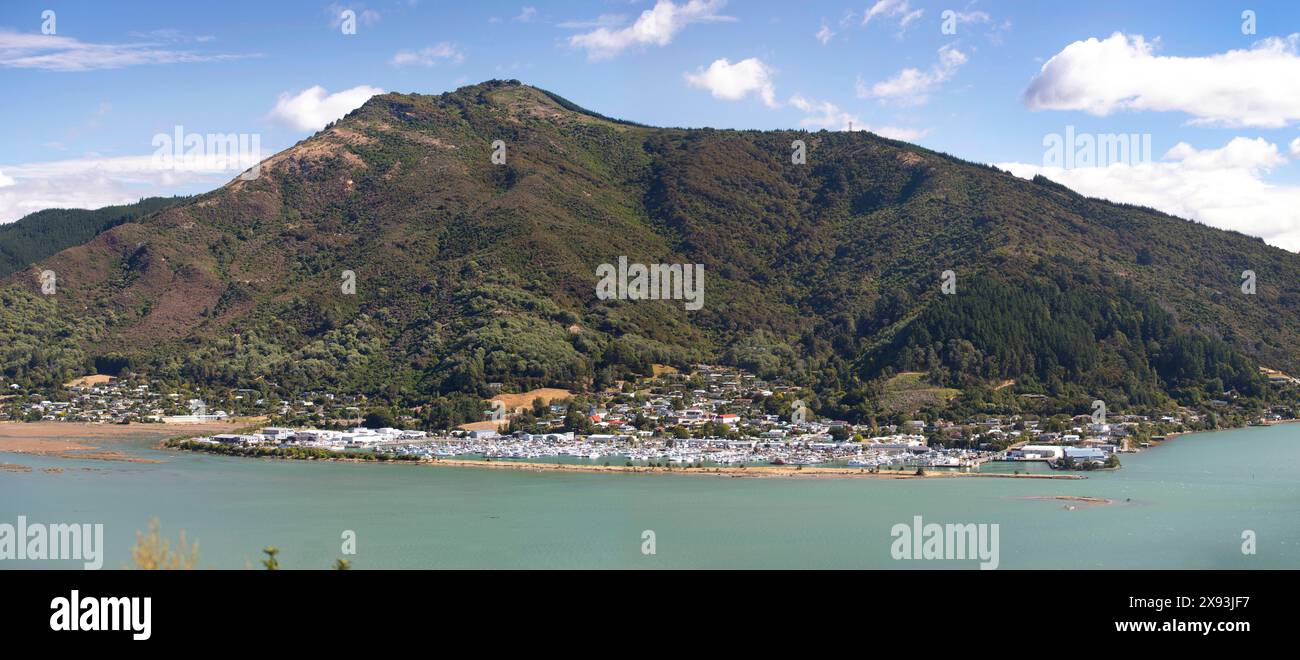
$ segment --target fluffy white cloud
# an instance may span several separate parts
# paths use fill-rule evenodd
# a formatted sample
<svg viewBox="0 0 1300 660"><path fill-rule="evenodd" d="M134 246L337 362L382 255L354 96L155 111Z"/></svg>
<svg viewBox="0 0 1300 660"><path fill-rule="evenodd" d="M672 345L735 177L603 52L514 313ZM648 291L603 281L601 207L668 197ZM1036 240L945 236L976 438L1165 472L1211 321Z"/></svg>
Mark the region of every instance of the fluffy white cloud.
<svg viewBox="0 0 1300 660"><path fill-rule="evenodd" d="M878 17L898 17L900 28L906 28L908 24L921 17L925 13L923 9L911 10L909 0L879 0L864 12L862 24L866 25Z"/></svg>
<svg viewBox="0 0 1300 660"><path fill-rule="evenodd" d="M755 57L739 61L733 65L724 58L715 61L707 68L694 73L686 73L685 78L691 86L707 90L716 98L735 101L742 99L752 92L756 92L767 106L776 108L775 89L772 79L773 70Z"/></svg>
<svg viewBox="0 0 1300 660"><path fill-rule="evenodd" d="M518 22L522 22L524 23L531 22L536 18L537 12L536 8L531 6L523 6L519 14L512 20Z"/></svg>
<svg viewBox="0 0 1300 660"><path fill-rule="evenodd" d="M690 0L682 4L676 4L669 0L659 0L653 8L643 11L632 25L619 29L600 27L593 31L572 36L569 40L570 46L587 50L589 59L596 60L612 57L633 46L666 46L689 23L727 21L734 19L717 13L726 4L726 0Z"/></svg>
<svg viewBox="0 0 1300 660"><path fill-rule="evenodd" d="M143 197L196 193L217 187L239 174L238 170L205 166L201 161L195 166L168 169L160 168L153 154L147 155L104 158L95 157L4 166L0 181L0 223L11 222L33 212L48 208L97 208L109 205L131 203Z"/></svg>
<svg viewBox="0 0 1300 660"><path fill-rule="evenodd" d="M441 42L435 45L417 50L402 50L393 56L391 63L395 66L417 65L427 67L431 67L443 62L458 64L464 60L464 54L453 44L449 42Z"/></svg>
<svg viewBox="0 0 1300 660"><path fill-rule="evenodd" d="M686 82L691 86L708 90L713 97L732 101L744 99L752 93L757 94L769 108L781 108L787 104L803 112L805 116L799 122L800 126L811 129L850 130L868 130L889 138L907 141L915 141L926 135L929 131L892 126L871 126L862 122L857 116L843 110L832 102L812 100L798 94L791 96L785 105L777 99L774 81L774 70L756 58L749 58L732 64L725 58L714 61L708 68L685 74Z"/></svg>
<svg viewBox="0 0 1300 660"><path fill-rule="evenodd" d="M1289 149L1292 156L1300 157L1300 138L1295 138L1297 139L1293 139L1289 145Z"/></svg>
<svg viewBox="0 0 1300 660"><path fill-rule="evenodd" d="M861 122L857 116L844 111L832 102L811 100L796 94L790 98L789 103L808 115L800 121L800 126L811 129L826 129L844 131L870 131L888 138L906 141L915 141L925 136L929 131L902 127L886 126L872 126Z"/></svg>
<svg viewBox="0 0 1300 660"><path fill-rule="evenodd" d="M861 123L856 116L843 111L836 105L828 101L816 101L807 99L799 95L790 98L790 104L809 115L800 121L800 125L806 128L826 128L834 130L847 130L855 124L861 127Z"/></svg>
<svg viewBox="0 0 1300 660"><path fill-rule="evenodd" d="M1071 43L1045 63L1023 94L1024 104L1031 109L1080 110L1102 116L1121 110L1176 111L1191 115L1195 122L1229 126L1280 127L1300 118L1300 34L1264 39L1251 48L1200 57L1156 56L1155 45L1141 36L1116 33L1105 39L1092 38Z"/></svg>
<svg viewBox="0 0 1300 660"><path fill-rule="evenodd" d="M1209 225L1261 237L1271 244L1295 251L1300 250L1300 186L1273 185L1263 178L1269 171L1288 162L1277 146L1261 138L1236 137L1220 149L1197 149L1182 142L1168 151L1159 162L1134 164L1116 163L1103 167L1085 167L1066 169L1021 163L997 163L1000 167L1027 179L1038 173L1088 196L1151 207L1181 217L1197 220Z"/></svg>
<svg viewBox="0 0 1300 660"><path fill-rule="evenodd" d="M287 92L281 94L269 117L299 130L310 131L319 130L330 122L338 119L360 106L372 96L384 93L382 89L363 85L328 95L326 89L318 85L294 94Z"/></svg>
<svg viewBox="0 0 1300 660"><path fill-rule="evenodd" d="M951 45L944 45L938 51L938 59L927 72L912 67L904 69L891 78L877 83L868 88L864 83L858 81L857 90L858 98L875 98L904 105L919 105L928 101L929 95L937 86L950 79L967 60L967 56Z"/></svg>
<svg viewBox="0 0 1300 660"><path fill-rule="evenodd" d="M0 67L53 70L58 71L83 71L120 68L141 65L226 61L256 56L233 54L207 54L166 48L163 44L151 42L119 44L102 44L88 43L66 36L20 33L0 28Z"/></svg>

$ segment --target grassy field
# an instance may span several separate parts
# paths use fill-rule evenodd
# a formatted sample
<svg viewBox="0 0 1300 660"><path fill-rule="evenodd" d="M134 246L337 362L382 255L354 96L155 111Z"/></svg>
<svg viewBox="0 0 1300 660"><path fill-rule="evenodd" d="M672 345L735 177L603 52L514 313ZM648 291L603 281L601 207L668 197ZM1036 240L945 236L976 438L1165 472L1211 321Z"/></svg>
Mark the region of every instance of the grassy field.
<svg viewBox="0 0 1300 660"><path fill-rule="evenodd" d="M886 384L882 402L885 409L891 412L913 413L929 405L940 405L960 394L960 390L934 386L924 381L922 372L903 372L889 379Z"/></svg>

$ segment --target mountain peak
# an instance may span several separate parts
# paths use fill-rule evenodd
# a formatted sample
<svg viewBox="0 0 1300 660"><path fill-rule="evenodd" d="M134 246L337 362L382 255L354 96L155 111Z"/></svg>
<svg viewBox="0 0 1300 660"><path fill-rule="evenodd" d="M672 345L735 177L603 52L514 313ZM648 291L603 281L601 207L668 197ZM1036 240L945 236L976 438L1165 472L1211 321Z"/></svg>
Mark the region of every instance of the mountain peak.
<svg viewBox="0 0 1300 660"><path fill-rule="evenodd" d="M516 79L492 79L436 95L413 93L391 92L374 96L359 108L345 118L358 117L374 119L391 116L406 122L415 122L436 117L439 109L454 110L463 115L471 107L495 109L517 119L543 119L588 122L606 122L626 126L645 126L639 123L609 117L580 106L553 92L524 83Z"/></svg>
<svg viewBox="0 0 1300 660"><path fill-rule="evenodd" d="M202 375L237 388L260 379L302 390L327 384L365 393L393 384L415 395L486 392L486 383L580 389L655 365L721 361L796 381L821 371L825 401L851 419L872 414L868 385L898 370L928 371L939 382L967 387L1014 378L1022 391L1090 401L1147 403L1248 389L1257 377L1246 355L1288 372L1300 368L1300 302L1282 284L1300 279L1300 258L1252 240L1159 214L1069 194L1063 189L861 133L807 133L807 164L791 160L791 132L648 128L607 118L542 89L511 80L491 80L437 95L380 94L314 136L262 162L261 175L103 231L91 241L43 259L31 272L5 279L40 301L37 275L46 268L58 274L58 306L50 306L49 341L62 341L67 371L98 358L162 376ZM708 275L703 309L663 300L606 300L595 295L600 267L622 263L700 265ZM1246 269L1260 273L1258 295L1242 295L1238 276ZM1179 372L1183 357L1195 354L1197 364L1229 364L1224 369ZM936 283L944 272L955 277L957 295L945 295ZM345 276L356 286L352 294L339 289Z"/></svg>

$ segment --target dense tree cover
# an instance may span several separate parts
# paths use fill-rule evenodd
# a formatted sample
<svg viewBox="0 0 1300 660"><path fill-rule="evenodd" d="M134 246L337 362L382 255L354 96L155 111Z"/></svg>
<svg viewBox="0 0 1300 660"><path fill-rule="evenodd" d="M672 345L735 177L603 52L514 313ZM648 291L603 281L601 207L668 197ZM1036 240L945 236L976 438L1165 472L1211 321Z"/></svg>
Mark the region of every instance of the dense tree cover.
<svg viewBox="0 0 1300 660"><path fill-rule="evenodd" d="M584 391L650 372L653 364L727 363L805 387L806 401L820 413L853 420L889 422L900 413L882 404L888 379L902 370L923 371L929 384L963 390L949 405L962 410L1081 406L1102 397L1116 409L1260 394L1256 364L1300 372L1300 258L1255 240L1141 209L1086 199L1047 180L1024 181L991 168L865 133L659 129L610 120L550 94L511 82L493 81L437 96L383 94L269 162L262 175L103 231L100 239L42 262L75 276L54 302L38 298L30 281L5 278L0 328L5 375L48 383L79 371L146 374L172 381L249 388L283 397L310 390L367 395L369 408L418 409L424 423L481 420L481 396L548 386ZM703 309L688 311L681 300L602 300L595 297L596 268L625 256L633 263L701 264L705 273ZM1246 268L1259 273L1258 294L1242 295L1239 276ZM947 269L957 275L957 294L941 295L938 277ZM509 147L505 165L491 163L491 142L501 138ZM792 140L806 141L808 164L790 163ZM354 290L340 288L345 273L352 273Z"/></svg>
<svg viewBox="0 0 1300 660"><path fill-rule="evenodd" d="M48 209L32 213L12 223L0 225L0 278L22 269L64 249L85 243L105 230L126 222L132 222L166 207L183 202L187 197L169 198L145 198L134 204L104 207L96 210L76 209Z"/></svg>
<svg viewBox="0 0 1300 660"><path fill-rule="evenodd" d="M94 364L84 347L101 337L113 323L113 317L61 315L58 301L52 296L39 295L22 288L12 287L0 290L0 373L5 380L27 387L47 388L57 386L70 379L94 371Z"/></svg>
<svg viewBox="0 0 1300 660"><path fill-rule="evenodd" d="M896 333L889 343L869 351L862 359L862 375L870 379L892 371L926 371L935 384L967 389L1012 378L1020 382L1017 391L1044 394L1060 399L1076 394L1104 398L1114 405L1146 406L1164 402L1168 392L1184 404L1222 396L1228 389L1250 397L1259 393L1263 382L1256 363L1224 342L1179 328L1171 314L1128 282L1097 272L1081 262L1060 258L1003 275L993 274L968 278L958 294L937 296L916 318Z"/></svg>

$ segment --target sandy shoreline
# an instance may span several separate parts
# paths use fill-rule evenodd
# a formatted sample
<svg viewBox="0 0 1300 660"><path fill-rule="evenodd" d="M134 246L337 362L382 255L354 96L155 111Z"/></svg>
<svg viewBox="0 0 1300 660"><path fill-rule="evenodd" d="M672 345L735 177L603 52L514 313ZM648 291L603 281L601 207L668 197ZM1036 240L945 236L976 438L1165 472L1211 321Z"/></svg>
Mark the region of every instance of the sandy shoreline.
<svg viewBox="0 0 1300 660"><path fill-rule="evenodd" d="M131 424L127 425L62 422L0 422L0 452L72 459L84 459L148 463L160 463L165 461L131 456L123 452L99 446L96 441L129 437L161 440L178 436L227 432L247 425L247 421L176 425L156 424Z"/></svg>

